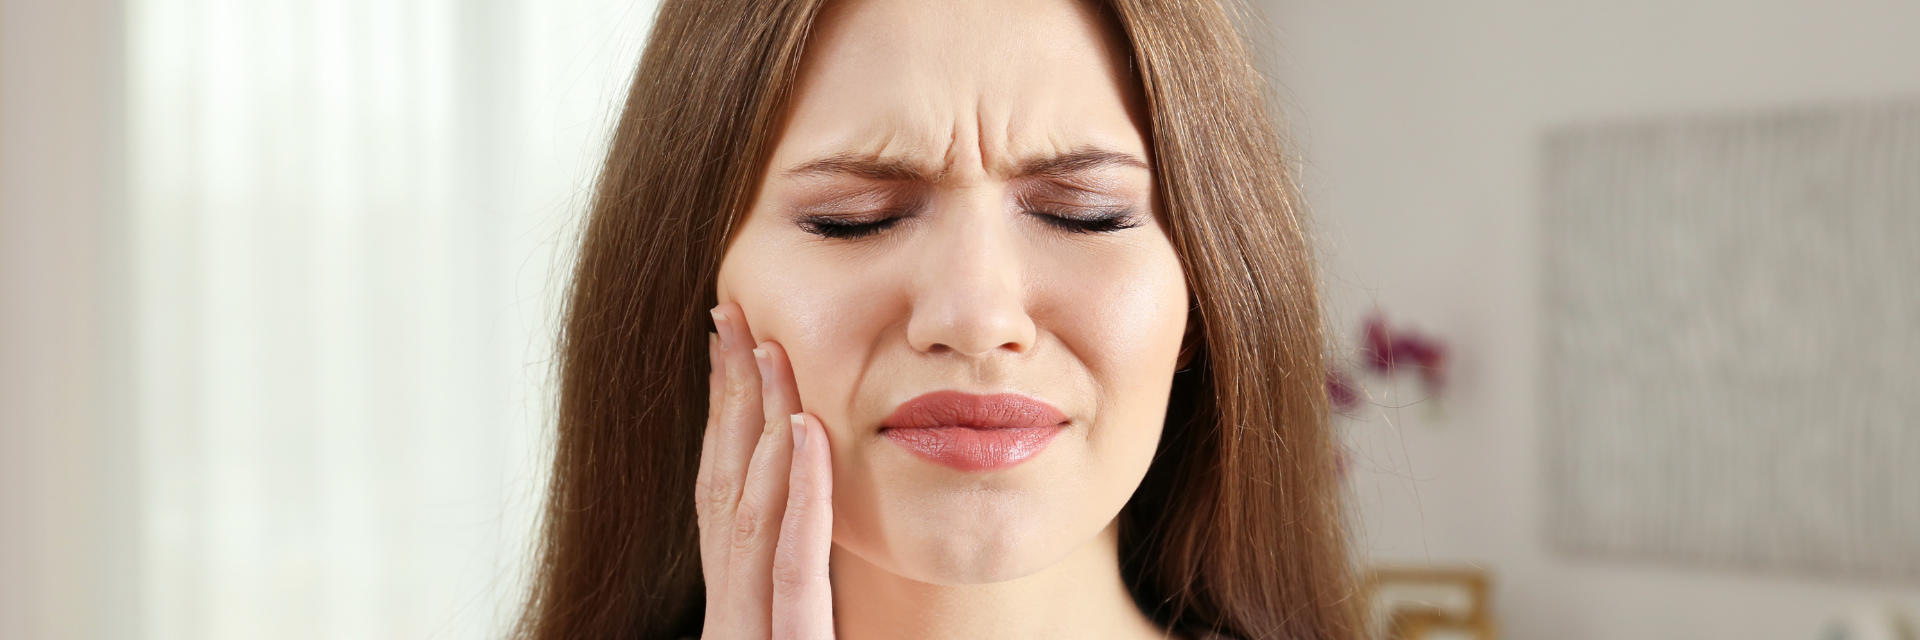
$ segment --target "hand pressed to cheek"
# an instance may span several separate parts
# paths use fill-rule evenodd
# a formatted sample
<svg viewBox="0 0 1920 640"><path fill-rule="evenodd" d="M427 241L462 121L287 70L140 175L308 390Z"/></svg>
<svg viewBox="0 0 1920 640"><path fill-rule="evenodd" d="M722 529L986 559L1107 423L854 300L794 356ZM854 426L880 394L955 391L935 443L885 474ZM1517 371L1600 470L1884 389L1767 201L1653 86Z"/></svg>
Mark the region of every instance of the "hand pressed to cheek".
<svg viewBox="0 0 1920 640"><path fill-rule="evenodd" d="M792 372L784 350L776 341L753 342L752 330L738 304L727 300L711 310L717 331L710 341L710 355L715 366L709 377L709 412L696 485L703 572L709 594L705 625L717 637L767 637L771 628L781 637L830 637L832 628L825 560L832 541L819 533L831 531L830 468L824 449L812 450L803 458L796 458L797 440L811 421L801 420ZM819 449L827 439L821 434L813 439ZM790 502L803 505L801 509L789 509Z"/></svg>

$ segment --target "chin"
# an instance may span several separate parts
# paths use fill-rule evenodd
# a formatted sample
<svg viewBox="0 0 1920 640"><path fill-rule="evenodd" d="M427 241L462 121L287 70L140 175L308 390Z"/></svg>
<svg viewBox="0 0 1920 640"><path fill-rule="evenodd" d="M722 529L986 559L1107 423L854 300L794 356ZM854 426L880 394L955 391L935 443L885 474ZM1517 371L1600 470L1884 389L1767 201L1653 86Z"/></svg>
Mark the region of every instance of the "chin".
<svg viewBox="0 0 1920 640"><path fill-rule="evenodd" d="M953 585L985 584L1015 580L1038 572L1059 562L1072 548L1060 531L1040 531L1037 526L1012 524L999 528L981 528L977 522L964 529L951 528L923 532L913 540L903 541L897 546L892 568L897 574L930 584Z"/></svg>
<svg viewBox="0 0 1920 640"><path fill-rule="evenodd" d="M1032 575L1055 565L1098 534L1109 521L1083 512L1086 502L1075 499L1075 491L1011 490L976 487L968 490L930 489L881 497L881 503L895 505L876 526L836 542L869 563L903 577L930 584L965 585L1004 582ZM890 488L903 492L907 488L897 485Z"/></svg>

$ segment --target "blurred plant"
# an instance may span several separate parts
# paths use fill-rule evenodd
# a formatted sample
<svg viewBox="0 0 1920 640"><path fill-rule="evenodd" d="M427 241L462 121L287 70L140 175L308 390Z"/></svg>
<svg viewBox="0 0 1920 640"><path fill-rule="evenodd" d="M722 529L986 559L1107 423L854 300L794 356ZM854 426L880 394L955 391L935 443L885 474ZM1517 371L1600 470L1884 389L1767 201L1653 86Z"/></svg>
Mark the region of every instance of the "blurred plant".
<svg viewBox="0 0 1920 640"><path fill-rule="evenodd" d="M1327 383L1328 393L1332 404L1336 410L1344 412L1357 408L1359 401L1359 392L1353 379L1342 369L1335 367L1328 371Z"/></svg>
<svg viewBox="0 0 1920 640"><path fill-rule="evenodd" d="M1367 319L1364 329L1365 343L1363 351L1370 369L1382 375L1391 375L1404 365L1410 364L1416 367L1426 389L1430 394L1437 391L1445 382L1446 349L1431 337L1404 331L1396 333L1389 330L1383 316L1377 311Z"/></svg>
<svg viewBox="0 0 1920 640"><path fill-rule="evenodd" d="M1364 370L1383 377L1389 377L1410 368L1420 379L1424 391L1429 398L1435 396L1446 382L1447 349L1433 337L1403 330L1390 330L1381 312L1375 311L1363 323L1359 362L1364 365ZM1329 370L1326 384L1330 401L1335 410L1344 414L1357 409L1361 401L1360 385L1343 367L1336 365Z"/></svg>
<svg viewBox="0 0 1920 640"><path fill-rule="evenodd" d="M1434 338L1412 332L1390 330L1382 314L1377 310L1368 316L1363 326L1359 361L1363 366L1362 370L1381 377L1389 377L1410 368L1418 376L1427 399L1435 399L1446 380L1447 349ZM1332 407L1337 414L1352 416L1362 402L1362 387L1345 366L1337 363L1327 369L1326 390ZM1347 477L1351 454L1343 444L1336 452L1335 469L1340 478Z"/></svg>

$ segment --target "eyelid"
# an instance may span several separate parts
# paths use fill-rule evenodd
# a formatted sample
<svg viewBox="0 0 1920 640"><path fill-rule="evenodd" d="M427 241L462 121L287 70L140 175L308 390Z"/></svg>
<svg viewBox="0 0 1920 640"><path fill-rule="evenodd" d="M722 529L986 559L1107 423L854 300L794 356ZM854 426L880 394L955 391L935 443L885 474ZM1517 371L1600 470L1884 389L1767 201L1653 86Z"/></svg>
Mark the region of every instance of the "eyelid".
<svg viewBox="0 0 1920 640"><path fill-rule="evenodd" d="M1061 207L1039 206L1023 207L1023 211L1076 221L1088 221L1104 219L1111 217L1129 215L1134 207L1127 205L1107 205L1105 206L1073 206ZM1073 215L1074 212L1085 212L1091 215Z"/></svg>
<svg viewBox="0 0 1920 640"><path fill-rule="evenodd" d="M1098 172L1080 172L1067 175L1028 178L1020 192L1023 199L1030 194L1048 195L1056 194L1069 198L1079 199L1084 198L1102 201L1131 201L1128 195L1137 189L1131 182L1109 174Z"/></svg>
<svg viewBox="0 0 1920 640"><path fill-rule="evenodd" d="M1136 206L1133 200L1110 192L1073 189L1059 189L1055 188L1042 193L1021 193L1015 198L1021 209L1032 210L1051 210L1062 208L1073 210L1122 211Z"/></svg>
<svg viewBox="0 0 1920 640"><path fill-rule="evenodd" d="M868 212L872 215L890 214L917 209L927 202L930 195L923 191L904 192L894 187L868 185L858 189L837 193L794 208L799 216L808 218L827 217L846 218L846 212Z"/></svg>
<svg viewBox="0 0 1920 640"><path fill-rule="evenodd" d="M880 211L853 215L818 214L798 215L794 218L795 224L807 233L823 241L851 241L864 240L919 217L916 209L895 207Z"/></svg>
<svg viewBox="0 0 1920 640"><path fill-rule="evenodd" d="M921 215L918 207L893 207L885 210L856 214L804 214L794 216L794 223L804 231L826 241L857 241L880 235L904 223L913 224ZM1030 216L1051 227L1074 234L1101 235L1138 227L1144 224L1137 205L1126 205L1050 207L1022 207L1021 213ZM1091 212L1091 215L1074 215L1063 210Z"/></svg>
<svg viewBox="0 0 1920 640"><path fill-rule="evenodd" d="M1061 228L1075 227L1068 230L1091 235L1097 235L1135 228L1146 224L1137 208L1130 206L1100 208L1101 214L1089 216L1068 216L1036 210L1028 210L1028 212L1041 218L1044 223Z"/></svg>
<svg viewBox="0 0 1920 640"><path fill-rule="evenodd" d="M880 223L918 216L917 208L909 206L854 212L821 212L813 213L801 212L794 215L795 221L803 223L821 223L840 226L852 226Z"/></svg>

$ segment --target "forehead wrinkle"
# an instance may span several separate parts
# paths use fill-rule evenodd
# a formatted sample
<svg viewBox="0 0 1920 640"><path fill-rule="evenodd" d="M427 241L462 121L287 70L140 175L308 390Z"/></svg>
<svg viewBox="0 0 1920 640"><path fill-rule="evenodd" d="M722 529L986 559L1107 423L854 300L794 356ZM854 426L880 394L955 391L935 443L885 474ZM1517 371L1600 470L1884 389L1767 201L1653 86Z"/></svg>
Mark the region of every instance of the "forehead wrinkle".
<svg viewBox="0 0 1920 640"><path fill-rule="evenodd" d="M887 156L887 150L893 149L893 142L899 138L900 131L899 127L887 127L884 132L888 134L879 143L879 152L874 153L874 158L893 158L893 156ZM905 169L915 169L909 165ZM924 169L919 173L925 173Z"/></svg>
<svg viewBox="0 0 1920 640"><path fill-rule="evenodd" d="M881 153L864 154L852 151L839 151L785 170L784 174L791 177L803 177L813 175L847 175L885 181L939 184L952 174L951 165L933 168L906 158L887 157ZM1144 159L1133 153L1082 143L1064 152L1047 153L1018 160L1010 178L1015 179L1031 177L1066 178L1077 174L1108 167L1128 167L1151 171L1151 165Z"/></svg>
<svg viewBox="0 0 1920 640"><path fill-rule="evenodd" d="M987 156L985 149L985 140L986 136L983 124L984 102L984 90L977 90L973 92L976 98L973 110L975 118L975 139L974 146L983 159ZM959 146L961 118L954 118L952 134L949 142L946 157L942 170L947 170L957 163L956 156Z"/></svg>
<svg viewBox="0 0 1920 640"><path fill-rule="evenodd" d="M1097 18L1085 3L1076 3L1071 12L1048 12L1039 18L999 10L965 11L962 4L876 3L856 0L833 3L838 9L817 36L822 46L810 47L801 83L802 104L820 104L806 111L822 121L856 125L850 136L814 137L790 162L822 169L838 164L838 170L807 171L817 175L860 175L882 179L939 183L1018 175L1030 156L1067 153L1090 144L1147 158L1121 129L1107 130L1107 125L1137 124L1124 88L1118 100L1127 117L1117 120L1104 112L1107 87L1087 85L1099 78L1120 81L1128 60L1119 31L1082 23ZM1004 33L1026 49L1005 51L1006 43L963 37L962 33ZM1093 37L1098 52L1056 36L1061 29ZM948 126L947 149L940 149L937 132L943 119ZM1035 69L1043 65L1045 80L1018 73ZM1003 81L1016 76L1032 81L1008 86ZM977 153L960 147L974 143ZM943 55L963 50L969 55ZM898 19L918 13L919 19ZM1105 68L1096 73L1090 63ZM1060 77L1078 80L1062 84ZM1000 129L987 128L989 119Z"/></svg>
<svg viewBox="0 0 1920 640"><path fill-rule="evenodd" d="M999 100L993 90L983 87L974 90L973 118L964 116L965 107L946 110L945 118L932 113L942 111L932 104L920 104L926 109L912 109L870 119L864 133L840 137L841 143L824 145L822 154L810 160L803 158L781 172L788 177L845 175L883 181L940 184L973 172L961 164L970 152L961 146L963 138L979 148L984 175L1012 179L1037 176L1058 178L1099 168L1128 167L1151 169L1146 159L1129 144L1109 148L1109 132L1094 130L1077 135L1070 133L1071 123L1083 121L1056 109L1038 108L1013 100ZM932 153L938 146L925 125L938 118L949 121L947 147L937 160ZM997 129L987 129L987 106L995 105ZM1049 123L1023 122L1022 118L1059 116ZM964 130L970 122L979 134L971 136ZM1027 142L1003 139L1016 136L1024 138Z"/></svg>

